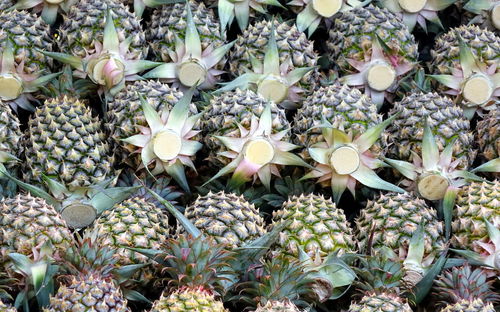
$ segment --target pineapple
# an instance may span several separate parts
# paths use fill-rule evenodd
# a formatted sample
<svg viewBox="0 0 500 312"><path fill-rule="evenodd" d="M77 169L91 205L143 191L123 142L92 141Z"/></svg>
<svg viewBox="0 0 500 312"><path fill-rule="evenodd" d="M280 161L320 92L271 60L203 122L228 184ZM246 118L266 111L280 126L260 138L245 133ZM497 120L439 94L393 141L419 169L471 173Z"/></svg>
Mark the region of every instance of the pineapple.
<svg viewBox="0 0 500 312"><path fill-rule="evenodd" d="M393 250L396 255L401 259L406 259L408 253L410 241L413 235L421 223L424 231L424 255L423 264L431 264L433 260L445 247L444 232L443 223L437 219L437 215L436 211L428 206L425 201L409 193L400 194L394 193L388 193L386 194L381 194L378 198L368 201L366 208L362 210L360 215L356 220L356 234L358 239L360 252L365 252L371 248L378 250L385 246Z"/></svg>
<svg viewBox="0 0 500 312"><path fill-rule="evenodd" d="M0 3L0 12L3 11L4 11L9 8L13 6L16 3L12 0L1 0Z"/></svg>
<svg viewBox="0 0 500 312"><path fill-rule="evenodd" d="M25 0L20 0L16 2L16 4L11 6L10 10L14 9L19 10L33 9L33 12L37 13L41 13L41 17L45 23L52 25L55 23L59 12L66 14L68 13L70 8L76 4L77 0L59 0L55 1L47 0L37 0L33 1Z"/></svg>
<svg viewBox="0 0 500 312"><path fill-rule="evenodd" d="M312 257L319 254L322 258L333 252L337 252L340 255L357 251L354 235L342 210L338 208L330 199L326 199L321 195L310 194L308 195L303 194L299 196L291 196L288 201L284 202L281 209L273 212L273 227L287 221L291 221L291 223L281 231L278 241L279 249L284 253L289 253L297 257L299 253L298 245L308 254Z"/></svg>
<svg viewBox="0 0 500 312"><path fill-rule="evenodd" d="M465 264L459 267L455 267L442 273L435 281L434 290L434 295L439 299L441 307L440 312L460 312L464 311L471 312L495 312L494 303L500 302L500 295L492 290L494 280L489 278L492 272L484 268L472 268L467 262Z"/></svg>
<svg viewBox="0 0 500 312"><path fill-rule="evenodd" d="M19 119L13 114L11 109L7 103L0 100L0 166L3 169L8 170L13 174L17 173L18 158L22 151L21 139L22 135ZM15 194L15 183L14 185L7 179L3 178L0 173L0 196L10 196Z"/></svg>
<svg viewBox="0 0 500 312"><path fill-rule="evenodd" d="M222 286L222 276L230 273L227 263L231 258L232 253L226 250L224 245L216 245L212 239L201 236L194 238L181 234L177 239L171 239L162 247L161 252L155 257L159 263L165 267L167 272L170 277L165 279L168 285L161 297L154 302L150 312L229 312L224 307L222 302L218 300Z"/></svg>
<svg viewBox="0 0 500 312"><path fill-rule="evenodd" d="M500 93L500 84L495 77L499 74L497 60L500 54L500 38L492 32L472 25L452 29L447 33L438 38L435 46L431 53L433 59L431 65L431 75L438 83L439 90L454 97L456 102L463 106L466 115L470 120L477 110L497 110L497 104Z"/></svg>
<svg viewBox="0 0 500 312"><path fill-rule="evenodd" d="M331 59L336 62L342 76L340 81L351 86L363 87L365 92L380 109L386 98L390 99L398 87L399 81L416 66L418 55L418 50L415 39L401 19L386 9L370 6L356 8L342 13L335 21L334 27L330 29L327 44Z"/></svg>
<svg viewBox="0 0 500 312"><path fill-rule="evenodd" d="M264 219L259 215L259 211L242 196L221 191L217 193L210 192L204 196L199 196L194 203L187 207L184 214L196 227L206 235L212 237L217 243L226 245L232 248L239 247L260 237L266 233ZM185 231L182 227L180 231Z"/></svg>
<svg viewBox="0 0 500 312"><path fill-rule="evenodd" d="M39 19L36 15L23 11L4 11L0 10L0 23L2 27L0 35L0 100L7 102L16 112L19 107L30 111L34 111L34 107L30 102L36 99L30 94L38 90L49 81L54 78L58 74L50 74L52 67L52 60L41 53L39 50L52 51L53 47L49 26Z"/></svg>
<svg viewBox="0 0 500 312"><path fill-rule="evenodd" d="M430 127L437 141L438 151L443 152L444 148L454 140L453 149L453 161L458 161L458 168L465 169L469 167L473 162L476 156L476 151L473 147L474 141L469 122L461 108L457 106L447 97L441 96L436 93L414 93L405 97L399 102L395 103L389 114L392 115L398 114L394 121L387 127L387 136L389 145L387 156L398 160L413 161L415 153L421 156L422 150L422 141L425 122Z"/></svg>
<svg viewBox="0 0 500 312"><path fill-rule="evenodd" d="M272 5L285 9L278 0L246 0L240 1L236 0L219 0L217 4L218 9L218 13L223 31L229 29L235 18L239 27L242 31L247 28L250 17L255 17L255 12L262 14L267 14L267 5Z"/></svg>
<svg viewBox="0 0 500 312"><path fill-rule="evenodd" d="M468 24L478 24L484 29L486 28L492 31L494 31L498 34L500 30L500 1L496 0L463 0L463 9L467 11L464 15L466 19L469 19Z"/></svg>
<svg viewBox="0 0 500 312"><path fill-rule="evenodd" d="M10 279L6 278L6 274L4 272L0 272L0 312L17 312L17 310L9 305L3 302L2 299L12 299L10 295L8 294L7 290L10 288L8 284L9 284L13 281Z"/></svg>
<svg viewBox="0 0 500 312"><path fill-rule="evenodd" d="M42 311L47 312L78 312L76 311L131 312L127 306L127 302L117 282L118 277L114 275L114 270L117 259L114 257L112 249L97 244L95 233L87 233L63 253L59 262L63 268L67 271L67 275L63 275L64 280L54 296L50 298L50 306Z"/></svg>
<svg viewBox="0 0 500 312"><path fill-rule="evenodd" d="M500 157L500 110L491 110L482 120L478 122L476 129L476 139L479 144L479 148L481 155L487 160L491 160Z"/></svg>

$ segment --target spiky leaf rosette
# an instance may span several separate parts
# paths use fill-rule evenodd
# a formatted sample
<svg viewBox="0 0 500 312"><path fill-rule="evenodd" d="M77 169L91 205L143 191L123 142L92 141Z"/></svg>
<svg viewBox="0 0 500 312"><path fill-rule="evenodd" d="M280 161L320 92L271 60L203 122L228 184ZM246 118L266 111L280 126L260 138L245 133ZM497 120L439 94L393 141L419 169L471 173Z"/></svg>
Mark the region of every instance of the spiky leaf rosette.
<svg viewBox="0 0 500 312"><path fill-rule="evenodd" d="M285 8L276 0L246 0L240 1L236 0L219 0L217 4L219 17L221 21L221 27L224 32L229 29L235 18L239 27L243 32L248 26L250 16L251 17L255 17L255 13L264 14L268 13L267 10L267 6L270 5Z"/></svg>
<svg viewBox="0 0 500 312"><path fill-rule="evenodd" d="M457 106L448 98L435 93L422 93L418 92L407 96L400 102L396 102L389 115L399 114L387 128L387 138L389 145L387 151L387 156L398 160L413 161L413 157L414 153L421 155L422 151L422 142L424 126L426 122L431 129L437 142L439 152L443 152L444 148L454 140L453 149L453 161L459 160L458 169L468 168L472 164L476 156L476 151L473 147L474 138L470 128L470 124L461 108Z"/></svg>
<svg viewBox="0 0 500 312"><path fill-rule="evenodd" d="M289 142L288 138L289 128L276 133L273 127L273 123L271 111L271 104L268 104L259 118L253 114L249 129L238 124L239 131L239 135L231 136L216 136L227 149L219 153L220 156L232 159L230 163L223 168L206 183L228 174L233 173L228 185L233 188L237 188L251 180L255 182L258 178L262 184L269 190L271 181L271 175L280 176L279 169L282 166L308 166L301 158L290 151L299 147Z"/></svg>
<svg viewBox="0 0 500 312"><path fill-rule="evenodd" d="M415 68L418 55L417 45L413 36L399 18L387 10L370 5L343 12L335 21L335 26L330 29L327 44L332 59L336 61L342 75L341 81L352 86L364 87L366 94L370 96L375 104L379 107L384 103L384 99L390 97L397 89L400 81L406 73Z"/></svg>
<svg viewBox="0 0 500 312"><path fill-rule="evenodd" d="M492 160L492 159L500 157L500 110L496 109L489 112L482 120L478 122L476 129L477 133L476 134L477 141L479 145L481 155L487 160Z"/></svg>
<svg viewBox="0 0 500 312"><path fill-rule="evenodd" d="M186 16L185 38L175 37L175 47L167 50L171 59L169 63L163 64L144 75L145 78L160 78L172 83L174 87L179 87L183 89L194 87L201 89L210 89L214 87L223 71L217 68L224 65L226 61L225 56L234 43L234 42L217 47L212 44L203 49L202 43L198 31L194 22L190 6L186 6L187 15Z"/></svg>
<svg viewBox="0 0 500 312"><path fill-rule="evenodd" d="M368 201L366 208L362 210L360 215L356 221L356 234L358 238L360 252L366 252L370 247L375 250L380 250L384 245L393 250L400 259L406 259L408 254L409 246L412 236L418 228L421 223L424 231L424 258L422 262L425 266L431 264L437 254L443 250L445 245L444 234L444 224L438 220L436 211L428 206L425 201L409 193L400 194L394 193L382 194L374 200Z"/></svg>
<svg viewBox="0 0 500 312"><path fill-rule="evenodd" d="M186 37L188 29L186 3L183 2L170 5L165 5L156 9L152 12L151 21L146 30L146 38L149 43L157 61L170 62L172 61L171 51L175 51L176 42L179 38L182 42ZM202 50L206 50L210 45L215 49L224 46L226 39L226 35L220 29L220 25L212 10L207 8L203 2L195 1L189 1L194 24L200 38ZM220 63L216 68L221 70L224 63Z"/></svg>
<svg viewBox="0 0 500 312"><path fill-rule="evenodd" d="M398 192L404 192L404 190L378 177L374 170L381 167L385 166L385 163L380 159L381 155L376 155L369 150L379 138L382 132L395 117L395 115L385 121L369 129L364 133L354 137L352 131L346 133L334 128L329 122L324 119L321 128L324 141L314 144L307 150L315 162L315 168L304 176L303 179L316 178L318 182L326 186L331 186L334 200L337 204L347 187L354 197L357 182L372 188Z"/></svg>
<svg viewBox="0 0 500 312"><path fill-rule="evenodd" d="M58 12L68 13L70 8L76 4L76 0L37 0L33 1L29 0L18 0L16 4L10 7L9 10L14 10L12 9L20 10L33 9L33 12L37 13L41 13L41 17L44 22L51 25L55 23L57 18Z"/></svg>
<svg viewBox="0 0 500 312"><path fill-rule="evenodd" d="M171 277L165 279L168 283L168 287L160 299L154 302L152 310L156 312L165 311L173 312L188 311L226 312L221 302L216 299L222 289L222 282L226 279L222 276L232 273L227 263L232 260L232 252L226 250L224 244L218 244L210 237L206 238L201 235L196 238L180 234L176 239L170 239L162 248L155 258L164 267L164 271Z"/></svg>
<svg viewBox="0 0 500 312"><path fill-rule="evenodd" d="M260 237L266 233L265 224L264 220L259 214L259 210L242 196L221 191L217 193L210 192L204 196L199 196L196 201L186 208L185 215L196 227L206 235L212 237L217 243L226 245L232 248L239 247ZM185 231L181 227L180 231Z"/></svg>
<svg viewBox="0 0 500 312"><path fill-rule="evenodd" d="M424 0L378 0L379 5L387 9L398 16L409 29L412 32L417 23L425 31L427 31L427 21L434 23L443 28L438 13L459 0L430 0L432 1Z"/></svg>
<svg viewBox="0 0 500 312"><path fill-rule="evenodd" d="M296 137L296 142L301 146L307 148L324 140L320 126L322 123L323 118L330 122L335 129L340 129L346 132L352 131L354 135L360 134L382 122L382 116L377 113L377 108L369 98L364 95L357 89L335 82L334 84L319 88L306 98L301 107L294 116L293 131ZM301 155L305 158L310 158L305 149ZM380 149L380 144L377 142L372 148Z"/></svg>
<svg viewBox="0 0 500 312"><path fill-rule="evenodd" d="M346 253L354 252L356 247L353 233L342 210L337 208L335 204L330 199L326 199L322 196L313 194L305 195L303 194L299 196L292 196L282 205L281 209L273 212L273 226L290 220L292 221L286 228L281 231L278 241L281 251L285 253L289 253L298 256L298 247L300 247L313 258L317 254L324 257L333 252L337 252L340 255Z"/></svg>
<svg viewBox="0 0 500 312"><path fill-rule="evenodd" d="M298 68L290 70L290 64L286 63L280 64L279 57L274 26L273 26L268 44L266 48L264 59L261 61L253 57L252 63L253 71L246 73L229 83L224 84L224 86L216 92L222 92L237 89L235 88L246 89L250 89L258 93L267 99L281 105L283 107L292 109L297 107L298 103L301 99L301 94L308 90L302 89L299 83L301 79L315 68L309 67Z"/></svg>
<svg viewBox="0 0 500 312"><path fill-rule="evenodd" d="M107 0L103 1L97 0L82 0L72 7L67 16L64 16L64 21L60 29L60 37L59 45L62 52L84 59L88 52L96 49L95 42L103 42L105 25L107 20L107 10L111 11L111 16L115 24L119 41L124 42L128 37L130 41L130 49L131 59L145 59L148 52L148 46L145 40L145 36L138 18L133 15L126 6L119 1Z"/></svg>
<svg viewBox="0 0 500 312"><path fill-rule="evenodd" d="M440 312L456 312L460 311L495 312L493 304L500 301L500 295L492 290L494 280L489 278L491 275L489 271L484 268L473 268L467 263L459 267L455 267L442 273L435 281L434 288L434 294L438 299L441 306Z"/></svg>
<svg viewBox="0 0 500 312"><path fill-rule="evenodd" d="M471 120L476 110L496 110L500 89L498 59L500 52L500 38L492 32L472 25L452 29L447 33L438 38L435 46L431 53L433 60L430 66L432 77L437 80L440 91L455 97L457 102L463 106L467 116Z"/></svg>
<svg viewBox="0 0 500 312"><path fill-rule="evenodd" d="M483 29L487 29L498 32L500 29L500 1L496 0L466 0L463 4L463 9L467 11L464 15L466 18L470 19L467 24L478 24Z"/></svg>
<svg viewBox="0 0 500 312"><path fill-rule="evenodd" d="M117 266L146 263L148 258L143 255L123 247L150 249L159 249L162 244L165 243L169 236L169 229L168 216L156 205L145 200L144 198L135 196L115 205L110 209L105 211L93 224L89 231L95 231L97 234L97 243L104 246L108 246L115 249L115 255L118 259ZM148 284L153 278L153 273L150 268L146 267L140 270L140 283Z"/></svg>
<svg viewBox="0 0 500 312"><path fill-rule="evenodd" d="M271 105L271 111L273 128L277 132L287 129L289 125L284 111L275 104L266 100L260 95L252 91L236 89L235 91L226 92L220 95L216 95L211 99L203 113L201 120L201 129L203 129L204 139L206 145L212 152L208 160L218 166L223 166L229 163L228 159L215 155L223 149L223 144L214 136L224 136L233 137L239 135L238 123L247 129L251 126L251 121L254 115L260 117L267 105Z"/></svg>
<svg viewBox="0 0 500 312"><path fill-rule="evenodd" d="M297 29L295 25L291 26L277 20L269 21L263 20L250 25L242 34L238 36L234 47L230 53L229 58L230 72L235 75L239 76L252 71L252 64L253 60L264 61L266 48L271 37L271 32L274 26L280 64L287 64L289 72L301 68L317 66L318 56L314 49L313 42L307 39L306 35ZM312 91L317 84L319 73L315 70L305 75L300 82L301 87L306 90Z"/></svg>
<svg viewBox="0 0 500 312"><path fill-rule="evenodd" d="M141 95L140 99L145 118L149 127L140 127L141 134L137 134L122 140L125 142L137 148L135 152L140 153L142 163L140 168L146 168L149 172L149 168L152 164L151 174L156 175L165 172L174 178L184 190L189 191L189 187L184 170L184 166L188 166L196 171L196 169L192 160L198 150L202 147L201 143L192 139L200 132L193 129L201 116L200 114L189 116L189 107L194 91L192 88L183 96L171 110L166 110L159 112L155 111L151 105Z"/></svg>

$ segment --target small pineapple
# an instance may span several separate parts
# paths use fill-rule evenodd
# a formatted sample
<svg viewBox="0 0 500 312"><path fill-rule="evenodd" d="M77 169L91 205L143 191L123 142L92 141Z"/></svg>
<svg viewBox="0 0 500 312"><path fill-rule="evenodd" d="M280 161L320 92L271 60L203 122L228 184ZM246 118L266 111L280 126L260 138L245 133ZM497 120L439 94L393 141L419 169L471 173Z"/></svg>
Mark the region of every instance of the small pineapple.
<svg viewBox="0 0 500 312"><path fill-rule="evenodd" d="M434 295L439 299L441 306L440 312L460 312L464 311L471 312L495 312L494 303L500 302L500 295L492 290L492 285L495 280L488 278L492 275L490 271L482 267L476 268L472 268L467 262L459 267L455 267L442 273L435 281L434 290Z"/></svg>
<svg viewBox="0 0 500 312"><path fill-rule="evenodd" d="M493 110L483 117L485 118L478 122L476 129L477 133L476 134L477 141L475 141L479 143L479 148L481 155L487 160L491 160L500 157L500 110Z"/></svg>
<svg viewBox="0 0 500 312"><path fill-rule="evenodd" d="M307 195L303 194L299 196L292 196L283 204L281 209L273 212L273 227L284 222L292 221L289 225L281 231L278 240L279 250L284 253L289 253L297 257L299 253L297 247L301 248L313 258L317 254L324 257L333 252L337 252L340 255L357 251L353 232L342 210L336 207L335 203L330 199L325 199L323 196L312 194Z"/></svg>
<svg viewBox="0 0 500 312"><path fill-rule="evenodd" d="M194 203L187 207L184 214L196 227L206 235L212 237L217 243L226 245L232 248L239 247L251 241L260 237L266 233L264 219L259 215L259 211L242 196L221 191L217 193L210 192L207 195L198 197Z"/></svg>

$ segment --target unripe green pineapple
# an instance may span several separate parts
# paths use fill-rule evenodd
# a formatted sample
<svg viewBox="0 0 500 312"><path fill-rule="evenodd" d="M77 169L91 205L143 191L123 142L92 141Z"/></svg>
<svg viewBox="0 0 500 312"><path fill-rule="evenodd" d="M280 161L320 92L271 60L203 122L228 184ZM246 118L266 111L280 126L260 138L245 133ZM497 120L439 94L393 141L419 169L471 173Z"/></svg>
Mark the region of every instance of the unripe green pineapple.
<svg viewBox="0 0 500 312"><path fill-rule="evenodd" d="M413 311L407 302L397 295L389 293L390 294L377 294L373 293L368 295L363 296L359 302L351 304L349 308L348 312L411 312Z"/></svg>
<svg viewBox="0 0 500 312"><path fill-rule="evenodd" d="M185 209L185 215L197 228L207 235L213 238L219 243L226 244L231 247L240 247L246 243L258 238L266 233L264 219L259 215L259 211L242 196L231 193L226 193L222 192L210 193L204 196L198 197L195 202Z"/></svg>
<svg viewBox="0 0 500 312"><path fill-rule="evenodd" d="M500 157L500 110L492 110L486 115L485 115L483 120L479 121L476 128L477 132L476 137L479 144L480 154L487 160L491 160Z"/></svg>
<svg viewBox="0 0 500 312"><path fill-rule="evenodd" d="M331 199L326 199L322 196L312 194L298 196L292 196L283 204L281 209L273 212L273 226L279 225L283 222L292 221L286 228L281 231L278 242L280 252L288 253L298 256L298 246L312 257L318 254L322 256L326 256L334 251L340 254L355 252L356 248L353 233L342 210L338 209Z"/></svg>
<svg viewBox="0 0 500 312"><path fill-rule="evenodd" d="M164 294L155 302L150 312L221 312L225 312L229 311L225 309L222 302L214 299L214 296L202 289L195 289L193 290L179 290L174 292L167 296Z"/></svg>

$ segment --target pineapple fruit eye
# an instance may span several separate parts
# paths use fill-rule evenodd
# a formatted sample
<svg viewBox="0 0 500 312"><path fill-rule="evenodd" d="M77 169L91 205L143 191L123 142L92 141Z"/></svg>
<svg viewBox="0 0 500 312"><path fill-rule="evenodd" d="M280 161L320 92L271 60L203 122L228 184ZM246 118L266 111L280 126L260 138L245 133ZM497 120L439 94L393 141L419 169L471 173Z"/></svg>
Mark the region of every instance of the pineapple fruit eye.
<svg viewBox="0 0 500 312"><path fill-rule="evenodd" d="M491 13L491 18L492 22L495 27L496 28L500 30L500 4L497 4L492 8Z"/></svg>
<svg viewBox="0 0 500 312"><path fill-rule="evenodd" d="M416 13L421 11L425 6L427 2L427 0L399 0L400 5L403 10L409 13Z"/></svg>
<svg viewBox="0 0 500 312"><path fill-rule="evenodd" d="M384 91L390 87L394 82L396 78L396 73L393 67L385 62L380 62L382 63L377 63L370 67L367 74L367 79L369 86L373 89L377 91Z"/></svg>
<svg viewBox="0 0 500 312"><path fill-rule="evenodd" d="M288 86L280 80L275 78L271 76L265 79L259 83L257 92L265 98L274 102L278 104L288 97Z"/></svg>
<svg viewBox="0 0 500 312"><path fill-rule="evenodd" d="M271 162L274 157L274 149L271 143L265 139L256 139L249 142L245 149L245 153L244 155L247 160L252 163L258 165L263 166Z"/></svg>
<svg viewBox="0 0 500 312"><path fill-rule="evenodd" d="M463 90L463 95L465 99L477 105L482 104L486 102L491 98L493 91L492 83L487 77L481 74L477 74L472 76L465 82Z"/></svg>
<svg viewBox="0 0 500 312"><path fill-rule="evenodd" d="M354 172L359 168L360 162L360 157L358 152L355 148L348 146L342 146L333 151L330 157L330 164L335 170L339 174L343 175L350 174Z"/></svg>
<svg viewBox="0 0 500 312"><path fill-rule="evenodd" d="M176 133L170 130L169 130L159 132L154 138L153 141L153 150L156 156L157 156L163 161L169 161L177 157L181 150L182 146L182 141L180 136Z"/></svg>
<svg viewBox="0 0 500 312"><path fill-rule="evenodd" d="M180 82L187 87L191 87L196 85L200 85L204 82L206 78L207 72L203 66L197 62L193 61L189 61L184 63L180 66L178 74Z"/></svg>
<svg viewBox="0 0 500 312"><path fill-rule="evenodd" d="M328 18L332 16L337 13L341 9L343 2L343 0L313 0L312 5L315 11L320 15L324 17Z"/></svg>
<svg viewBox="0 0 500 312"><path fill-rule="evenodd" d="M444 177L438 174L431 174L424 177L419 180L417 185L419 193L425 198L429 200L439 200L444 198L446 191L449 186L449 181Z"/></svg>
<svg viewBox="0 0 500 312"><path fill-rule="evenodd" d="M22 92L23 88L22 87L22 82L14 76L9 74L3 74L5 75L0 75L0 98L7 101L16 99Z"/></svg>

